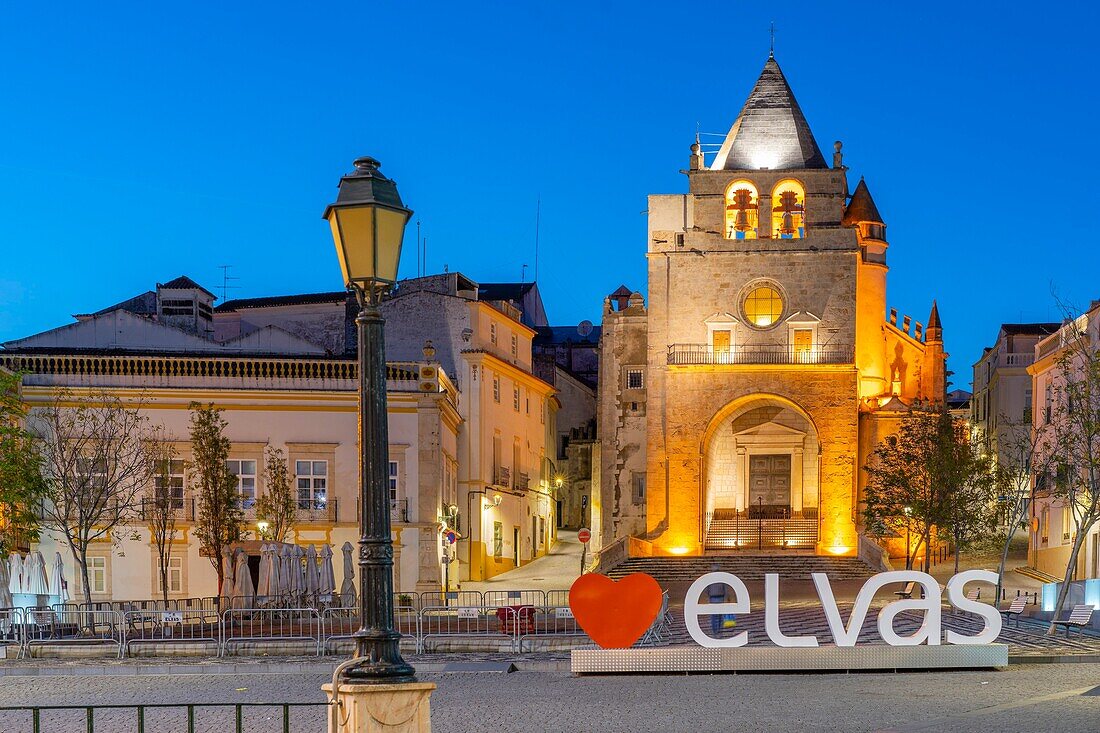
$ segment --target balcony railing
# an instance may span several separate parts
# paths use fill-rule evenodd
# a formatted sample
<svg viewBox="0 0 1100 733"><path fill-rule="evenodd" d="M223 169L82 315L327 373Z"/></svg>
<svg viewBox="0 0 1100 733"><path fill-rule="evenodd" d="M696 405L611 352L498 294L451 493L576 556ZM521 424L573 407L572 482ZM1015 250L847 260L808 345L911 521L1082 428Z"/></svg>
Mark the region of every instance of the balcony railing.
<svg viewBox="0 0 1100 733"><path fill-rule="evenodd" d="M494 485L504 487L511 487L510 478L510 469L503 467L499 467L495 470L494 477Z"/></svg>
<svg viewBox="0 0 1100 733"><path fill-rule="evenodd" d="M408 508L408 499L391 500L390 505L391 519L391 523L408 523L409 519Z"/></svg>
<svg viewBox="0 0 1100 733"><path fill-rule="evenodd" d="M528 474L524 473L518 473L516 479L515 486L514 488L521 490L525 490L529 487L530 479Z"/></svg>
<svg viewBox="0 0 1100 733"><path fill-rule="evenodd" d="M718 349L706 344L673 344L668 347L668 365L736 365L769 364L785 365L792 364L847 364L854 363L854 350L852 346L836 345L815 345L808 347L796 347L785 345L753 345L735 346L728 349Z"/></svg>
<svg viewBox="0 0 1100 733"><path fill-rule="evenodd" d="M296 521L301 523L322 522L334 523L338 521L338 499L313 500L299 500L297 504Z"/></svg>
<svg viewBox="0 0 1100 733"><path fill-rule="evenodd" d="M211 386L219 388L262 388L355 390L358 385L358 367L355 359L298 357L274 358L195 354L161 355L123 354L115 355L16 353L0 353L0 367L24 373L23 383L30 385L137 385L149 387L175 387ZM437 366L416 362L388 362L386 366L387 391L446 392L454 386Z"/></svg>

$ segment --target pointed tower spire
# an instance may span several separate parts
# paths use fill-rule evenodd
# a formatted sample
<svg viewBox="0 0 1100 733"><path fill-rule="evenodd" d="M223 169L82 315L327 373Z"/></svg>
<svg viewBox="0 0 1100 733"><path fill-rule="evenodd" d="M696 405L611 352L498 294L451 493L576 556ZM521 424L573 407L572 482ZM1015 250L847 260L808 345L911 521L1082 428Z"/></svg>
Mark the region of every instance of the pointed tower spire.
<svg viewBox="0 0 1100 733"><path fill-rule="evenodd" d="M926 342L938 342L942 341L942 327L936 301L934 299L926 328Z"/></svg>
<svg viewBox="0 0 1100 733"><path fill-rule="evenodd" d="M805 118L782 71L773 56L769 57L755 85L736 120L733 124L711 166L713 170L798 169L824 169L828 167Z"/></svg>
<svg viewBox="0 0 1100 733"><path fill-rule="evenodd" d="M876 224L886 226L882 218L862 176L846 208L842 221L842 226L851 227L860 224Z"/></svg>

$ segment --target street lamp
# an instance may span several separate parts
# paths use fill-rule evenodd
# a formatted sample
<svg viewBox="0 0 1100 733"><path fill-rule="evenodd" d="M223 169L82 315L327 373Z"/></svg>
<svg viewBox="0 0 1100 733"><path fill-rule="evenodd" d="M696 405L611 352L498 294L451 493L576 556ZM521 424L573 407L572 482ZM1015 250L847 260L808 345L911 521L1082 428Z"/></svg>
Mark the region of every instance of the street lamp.
<svg viewBox="0 0 1100 733"><path fill-rule="evenodd" d="M344 669L343 676L348 682L393 684L415 681L414 670L399 654L400 635L394 629L393 598L393 563L388 482L388 439L384 321L378 307L381 297L390 291L396 281L405 225L413 212L403 205L394 182L379 172L379 162L370 156L354 160L355 171L341 178L336 202L326 208L323 217L329 221L346 287L354 290L361 309L356 321L358 338L360 481L359 599L360 629L353 634L356 649L355 656L363 660Z"/></svg>

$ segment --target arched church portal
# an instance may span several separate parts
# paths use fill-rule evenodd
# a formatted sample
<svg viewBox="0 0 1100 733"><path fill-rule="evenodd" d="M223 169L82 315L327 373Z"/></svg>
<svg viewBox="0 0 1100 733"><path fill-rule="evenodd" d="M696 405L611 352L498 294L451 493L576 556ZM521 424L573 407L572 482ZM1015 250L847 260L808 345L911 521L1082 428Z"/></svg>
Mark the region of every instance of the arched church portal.
<svg viewBox="0 0 1100 733"><path fill-rule="evenodd" d="M794 404L775 397L762 396L741 400L719 412L709 431L704 449L707 545L711 549L812 549L816 543L820 472L818 434L809 416Z"/></svg>

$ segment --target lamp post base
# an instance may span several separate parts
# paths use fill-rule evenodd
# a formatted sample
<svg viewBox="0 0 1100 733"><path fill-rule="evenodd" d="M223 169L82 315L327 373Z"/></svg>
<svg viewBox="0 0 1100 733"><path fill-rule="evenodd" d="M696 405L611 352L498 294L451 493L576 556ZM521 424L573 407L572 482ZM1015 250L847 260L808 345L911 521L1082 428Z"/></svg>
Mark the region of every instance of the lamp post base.
<svg viewBox="0 0 1100 733"><path fill-rule="evenodd" d="M322 686L331 703L328 729L329 733L431 733L429 698L436 685L432 683L416 682L403 684L339 684L335 690L331 683Z"/></svg>

